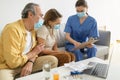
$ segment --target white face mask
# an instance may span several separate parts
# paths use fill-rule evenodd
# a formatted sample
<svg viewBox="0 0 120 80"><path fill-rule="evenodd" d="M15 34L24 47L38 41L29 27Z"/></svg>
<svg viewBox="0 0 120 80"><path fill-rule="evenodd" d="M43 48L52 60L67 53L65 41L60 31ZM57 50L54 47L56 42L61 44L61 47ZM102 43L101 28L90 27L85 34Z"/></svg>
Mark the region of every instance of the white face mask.
<svg viewBox="0 0 120 80"><path fill-rule="evenodd" d="M38 28L42 26L44 21L45 20L41 19L33 26L36 28Z"/></svg>
<svg viewBox="0 0 120 80"><path fill-rule="evenodd" d="M77 15L80 19L81 18L85 16L87 14L84 12L78 12Z"/></svg>
<svg viewBox="0 0 120 80"><path fill-rule="evenodd" d="M58 25L54 25L54 29L59 29L60 28L60 24L56 24Z"/></svg>

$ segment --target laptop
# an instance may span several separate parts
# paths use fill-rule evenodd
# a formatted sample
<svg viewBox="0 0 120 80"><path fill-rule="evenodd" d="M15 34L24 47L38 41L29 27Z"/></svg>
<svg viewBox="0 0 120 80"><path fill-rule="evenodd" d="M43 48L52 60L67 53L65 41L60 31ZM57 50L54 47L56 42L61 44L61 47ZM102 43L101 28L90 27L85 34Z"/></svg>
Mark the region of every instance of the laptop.
<svg viewBox="0 0 120 80"><path fill-rule="evenodd" d="M109 64L105 64L96 62L89 62L88 65L89 66L87 70L86 68L83 72L83 74L86 74L98 77L106 79L107 77L109 66Z"/></svg>

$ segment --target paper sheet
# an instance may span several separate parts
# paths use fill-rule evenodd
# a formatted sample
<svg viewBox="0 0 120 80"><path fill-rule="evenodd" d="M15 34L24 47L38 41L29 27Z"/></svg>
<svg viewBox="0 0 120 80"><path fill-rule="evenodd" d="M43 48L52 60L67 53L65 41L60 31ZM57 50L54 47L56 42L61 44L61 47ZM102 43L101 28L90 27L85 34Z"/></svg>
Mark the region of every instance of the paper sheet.
<svg viewBox="0 0 120 80"><path fill-rule="evenodd" d="M77 49L81 49L86 47L86 46L90 44L95 45L93 44L99 40L95 40L94 38L90 38L87 42L84 42L80 44L80 46L74 48L70 51L73 51Z"/></svg>
<svg viewBox="0 0 120 80"><path fill-rule="evenodd" d="M80 63L70 62L72 63L68 63L64 64L64 66L70 68L72 70L78 71L82 72L83 70L87 69L88 65L86 64Z"/></svg>

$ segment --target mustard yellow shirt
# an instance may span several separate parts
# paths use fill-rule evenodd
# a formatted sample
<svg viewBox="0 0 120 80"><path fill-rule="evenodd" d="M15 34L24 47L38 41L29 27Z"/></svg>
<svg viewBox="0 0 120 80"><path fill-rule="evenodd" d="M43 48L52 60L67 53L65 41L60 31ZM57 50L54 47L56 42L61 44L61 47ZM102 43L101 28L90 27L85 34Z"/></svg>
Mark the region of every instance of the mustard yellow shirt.
<svg viewBox="0 0 120 80"><path fill-rule="evenodd" d="M23 55L24 47L25 49L26 39L26 35L27 35L25 27L22 20L19 20L17 21L6 25L3 30L0 37L0 69L10 69L19 67L23 66L26 63L28 59L26 55ZM31 31L32 35L32 46L31 50L36 44L36 40L35 31L33 31L35 30Z"/></svg>

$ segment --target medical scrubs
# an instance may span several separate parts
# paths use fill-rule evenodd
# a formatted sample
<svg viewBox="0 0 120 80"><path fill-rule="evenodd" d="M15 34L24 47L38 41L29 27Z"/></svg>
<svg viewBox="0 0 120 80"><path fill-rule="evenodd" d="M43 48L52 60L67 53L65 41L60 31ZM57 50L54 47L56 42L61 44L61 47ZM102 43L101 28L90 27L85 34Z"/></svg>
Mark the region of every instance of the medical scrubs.
<svg viewBox="0 0 120 80"><path fill-rule="evenodd" d="M65 30L63 30L67 33L70 33L70 37L78 42L83 43L81 42L86 42L90 37L97 38L99 37L99 35L97 27L97 23L95 19L93 17L89 16L88 16L82 24L80 24L80 18L76 15L72 15L74 16L70 16L67 21L65 28ZM83 55L82 55L84 51L86 53L88 58L90 58L96 56L96 52L97 50L95 46L95 45L91 48L87 48L87 47L83 49L79 49L72 51L72 50L75 46L71 43L68 41L66 41L66 45L65 46L66 50L74 53L76 57L76 61L79 61L83 59Z"/></svg>

